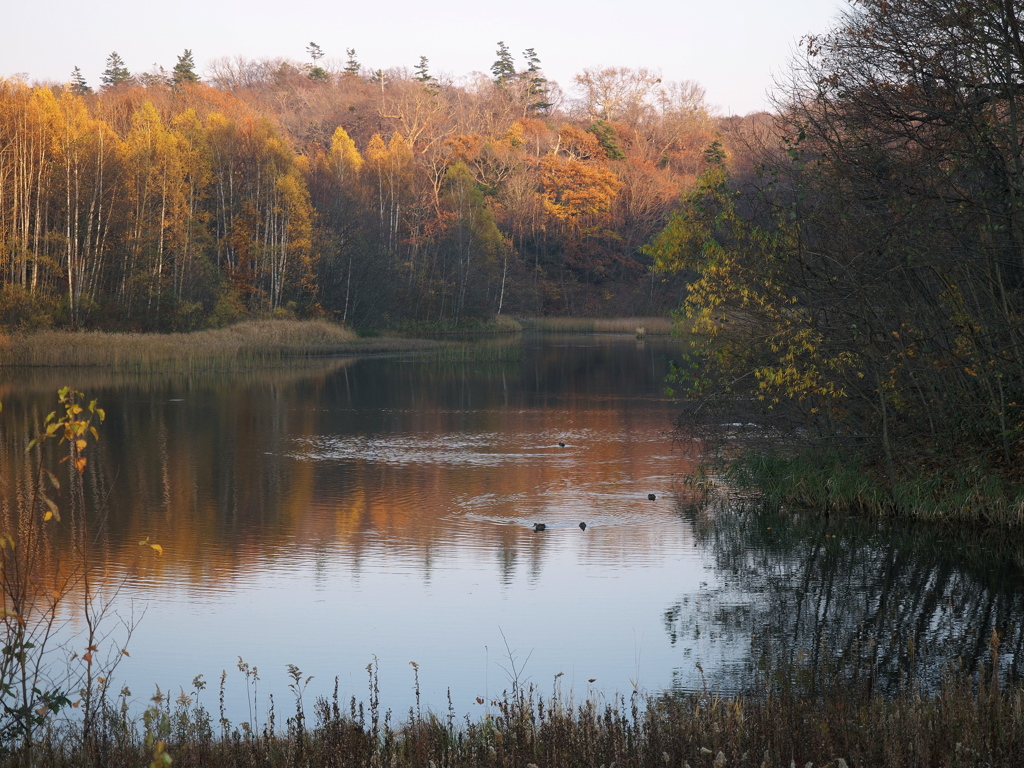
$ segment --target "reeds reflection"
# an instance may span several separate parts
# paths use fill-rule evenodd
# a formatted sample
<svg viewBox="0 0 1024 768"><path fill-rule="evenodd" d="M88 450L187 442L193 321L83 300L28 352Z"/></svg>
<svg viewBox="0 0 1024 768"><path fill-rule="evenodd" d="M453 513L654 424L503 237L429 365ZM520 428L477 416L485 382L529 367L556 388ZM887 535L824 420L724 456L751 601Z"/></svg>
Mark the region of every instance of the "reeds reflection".
<svg viewBox="0 0 1024 768"><path fill-rule="evenodd" d="M997 559L989 541L930 534L729 507L696 515L682 507L696 446L674 446L668 433L674 409L660 394L671 342L575 337L523 337L521 354L497 362L437 363L398 357L339 361L235 377L140 378L97 381L87 394L100 399L108 414L88 472L95 511L107 514L94 563L123 615L145 612L120 671L143 702L155 683L174 692L200 672L211 683L229 670L228 707L247 711L244 680L235 672L238 656L260 668L263 692L287 697L286 663L315 676L309 695L327 693L338 675L342 697L366 697L366 664L378 659L382 702L401 712L412 700L411 660L418 663L424 705L446 709L449 688L458 713L471 713L509 685L510 649L530 681L546 687L559 672L562 691L581 695L666 687L744 689L754 679L760 658L855 659L884 686L910 675L932 675L952 656L971 664L985 652L992 627L1003 633L1007 670L1020 670L1024 586L1012 547ZM4 394L2 454L4 494L17 494L24 444L53 404L41 383ZM161 544L164 556L140 555L139 540Z"/></svg>

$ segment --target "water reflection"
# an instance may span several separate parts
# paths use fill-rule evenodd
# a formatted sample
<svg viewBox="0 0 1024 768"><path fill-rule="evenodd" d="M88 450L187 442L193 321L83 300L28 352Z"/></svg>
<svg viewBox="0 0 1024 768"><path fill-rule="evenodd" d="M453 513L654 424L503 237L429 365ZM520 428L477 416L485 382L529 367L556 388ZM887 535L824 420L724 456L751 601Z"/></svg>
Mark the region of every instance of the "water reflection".
<svg viewBox="0 0 1024 768"><path fill-rule="evenodd" d="M89 469L94 501L109 510L100 547L104 577L125 610L129 601L149 612L133 636L133 658L122 667L136 691L182 684L200 671L213 681L241 655L266 671L296 662L325 685L338 673L353 695L364 696L362 669L374 655L380 659L383 696L399 709L408 699L410 658L420 662L425 699L435 706L445 702L449 685L460 709L507 684L499 665L502 633L532 656L528 675L544 680L561 671L584 688L596 676L611 692L637 680L637 652L656 671L670 661L651 649L668 585L701 565L668 500L673 482L693 466L667 439L673 407L659 395L670 343L638 345L620 339L525 341L519 361L491 364L447 365L388 358L245 377L101 382L87 394L100 399L109 416ZM28 435L51 406L43 384L6 395L4 441L12 470ZM138 542L148 537L163 546L164 557L140 557ZM659 670L650 677L659 686L665 678ZM650 491L665 501L650 503Z"/></svg>
<svg viewBox="0 0 1024 768"><path fill-rule="evenodd" d="M147 613L132 637L131 656L119 671L142 702L155 684L174 691L200 673L213 683L228 669L227 706L233 720L248 710L244 682L234 668L239 655L262 671L262 692L288 697L284 666L293 662L315 677L309 695L330 692L337 674L342 695L366 698L366 663L378 658L382 702L400 712L412 701L410 660L419 663L424 704L444 710L450 692L457 711L474 714L476 697L493 696L508 686L505 640L526 659L526 678L546 688L556 674L575 696L670 687L744 688L760 656L805 653L856 654L886 682L910 670L907 641L915 639L915 674L931 674L953 653L973 664L993 627L1003 633L1005 662L1015 673L1020 663L1021 571L1019 552L996 561L985 539L944 541L943 535L739 511L687 512L682 478L695 467L693 448L674 446L668 433L675 407L660 395L672 342L620 338L523 338L520 355L499 363L444 364L392 358L333 361L243 375L117 378L82 371L42 372L3 383L0 486L9 500L25 489L24 445L53 406L53 390L68 382L99 399L109 415L88 472L94 510L106 511L96 553L97 582L106 585L122 615ZM147 537L163 546L163 558L138 548Z"/></svg>
<svg viewBox="0 0 1024 768"><path fill-rule="evenodd" d="M699 544L713 554L722 581L715 590L679 598L664 613L665 629L674 645L687 644L701 628L718 638L722 647L749 648L734 664L722 666L721 686L736 691L752 684L754 663L765 659L778 669L800 661L818 669L823 663L842 666L847 674L890 692L911 678L932 686L953 663L971 670L988 660L993 630L1000 640L1001 670L1006 677L1020 678L1024 668L1022 620L1024 616L1024 543L995 532L975 532L937 527L765 511L756 505L733 504L686 512ZM676 683L685 688L693 681L683 675Z"/></svg>

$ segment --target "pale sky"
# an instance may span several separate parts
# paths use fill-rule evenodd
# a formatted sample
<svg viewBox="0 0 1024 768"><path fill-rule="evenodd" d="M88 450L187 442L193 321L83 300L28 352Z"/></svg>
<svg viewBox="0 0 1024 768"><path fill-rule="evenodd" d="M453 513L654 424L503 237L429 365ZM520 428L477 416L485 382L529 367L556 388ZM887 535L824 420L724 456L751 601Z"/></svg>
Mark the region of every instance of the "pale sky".
<svg viewBox="0 0 1024 768"><path fill-rule="evenodd" d="M166 3L114 0L88 5L76 0L6 2L0 23L0 77L22 74L29 80L67 80L77 64L90 85L96 88L108 54L116 49L132 72L144 72L159 64L170 70L185 48L191 49L201 75L208 61L218 57L284 57L305 61L308 42L318 42L328 59L345 60L345 48L354 48L362 65L371 69L414 66L424 54L434 74L446 73L457 79L474 71L487 72L494 61L497 41L505 41L521 68L523 50L535 47L547 77L558 82L569 97L573 96L573 76L585 68L608 66L644 67L660 72L665 80L695 80L706 88L708 101L723 113L745 113L768 107L764 94L784 70L802 35L827 31L845 0L723 0L699 2L692 0L628 0L616 3L575 0L520 0L508 3L484 3L467 0L392 0L383 3L312 0L229 2L222 0L176 0Z"/></svg>

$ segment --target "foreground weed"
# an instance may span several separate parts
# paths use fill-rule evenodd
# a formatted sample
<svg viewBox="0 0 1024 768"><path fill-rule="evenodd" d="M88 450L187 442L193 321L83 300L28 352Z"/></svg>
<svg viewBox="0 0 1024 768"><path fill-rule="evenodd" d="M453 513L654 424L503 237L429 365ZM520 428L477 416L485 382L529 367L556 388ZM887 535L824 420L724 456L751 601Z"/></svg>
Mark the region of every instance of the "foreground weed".
<svg viewBox="0 0 1024 768"><path fill-rule="evenodd" d="M926 690L909 684L891 698L849 681L842 666L819 671L799 666L766 670L745 696L722 697L710 692L616 695L607 701L594 693L579 701L561 690L557 678L550 698L527 684L492 701L485 716L459 722L449 701L447 717L412 707L408 721L396 724L380 709L378 661L368 664L369 709L353 701L345 708L339 700L337 680L332 697L318 697L308 726L302 696L309 681L294 664L287 671L297 710L282 733L275 729L272 702L266 706L267 718L214 736L212 717L198 701L204 685L194 684L191 694L179 696L175 706L159 692L137 720L124 714L125 696L103 705L109 714L96 734L103 765L113 768L173 766L364 766L419 768L426 766L524 766L580 768L614 764L623 768L693 767L784 768L790 766L908 768L942 765L1016 767L1024 750L1024 685L999 680L999 636L989 640L989 660L974 672L952 668L936 690ZM59 768L91 762L84 750L78 721L50 721L39 743L45 746L45 764ZM18 755L0 758L0 766L18 765Z"/></svg>

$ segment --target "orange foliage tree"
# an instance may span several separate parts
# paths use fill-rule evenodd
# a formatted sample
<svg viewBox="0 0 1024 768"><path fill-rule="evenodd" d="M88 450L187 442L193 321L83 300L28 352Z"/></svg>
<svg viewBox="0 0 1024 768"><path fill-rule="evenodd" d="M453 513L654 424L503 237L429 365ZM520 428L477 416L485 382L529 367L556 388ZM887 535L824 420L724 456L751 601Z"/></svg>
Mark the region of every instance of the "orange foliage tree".
<svg viewBox="0 0 1024 768"><path fill-rule="evenodd" d="M443 78L419 79L400 69L365 77L353 67L311 81L300 64L282 59L216 61L205 83L171 83L153 75L91 92L79 87L0 80L0 325L107 325L173 330L220 324L251 313L323 314L365 326L413 318L447 321L502 311L548 311L567 289L596 297L643 274L650 260L639 247L664 224L671 203L702 168L696 150L714 129L697 86L656 83L642 71L587 72L579 82L591 107L574 115L559 110L560 90L544 79L531 48L526 69L497 82L483 76L458 86Z"/></svg>

